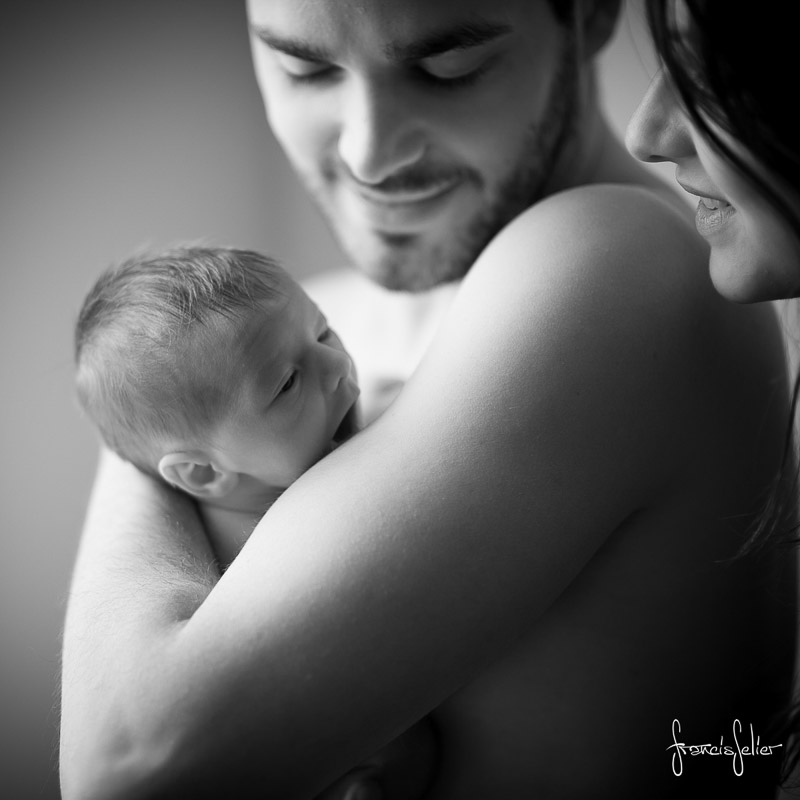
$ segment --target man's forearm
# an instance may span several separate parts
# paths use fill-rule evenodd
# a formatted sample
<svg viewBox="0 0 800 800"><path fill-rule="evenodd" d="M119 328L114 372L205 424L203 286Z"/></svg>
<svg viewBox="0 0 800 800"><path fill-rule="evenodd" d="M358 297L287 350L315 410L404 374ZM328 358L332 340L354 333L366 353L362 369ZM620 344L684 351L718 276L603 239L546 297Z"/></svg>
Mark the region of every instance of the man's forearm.
<svg viewBox="0 0 800 800"><path fill-rule="evenodd" d="M191 503L108 454L104 454L91 498L68 601L63 650L61 748L62 781L65 798L76 797L73 786L80 785L82 793L94 784L98 796L113 796L111 788L104 785L125 762L128 748L136 748L130 729L142 730L146 720L159 718L147 711L164 693L151 685L145 698L141 696L141 675L168 683L169 665L155 662L186 619L199 607L219 578L219 570ZM140 695L135 703L125 692Z"/></svg>

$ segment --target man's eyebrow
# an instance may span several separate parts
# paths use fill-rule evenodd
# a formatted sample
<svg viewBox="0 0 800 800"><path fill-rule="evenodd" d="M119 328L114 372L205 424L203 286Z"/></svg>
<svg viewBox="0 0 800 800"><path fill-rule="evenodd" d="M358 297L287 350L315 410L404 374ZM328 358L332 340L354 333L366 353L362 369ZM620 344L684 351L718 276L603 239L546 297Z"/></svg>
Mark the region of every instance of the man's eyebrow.
<svg viewBox="0 0 800 800"><path fill-rule="evenodd" d="M390 44L385 49L386 56L394 62L412 62L436 56L452 50L461 50L483 45L509 34L514 30L510 25L483 20L477 20L460 24L428 35L417 41L404 44Z"/></svg>
<svg viewBox="0 0 800 800"><path fill-rule="evenodd" d="M476 20L462 23L430 34L417 41L406 43L391 43L385 46L384 53L389 60L401 63L413 62L439 55L452 50L460 50L483 45L509 34L513 30L510 25L483 20ZM332 59L331 54L318 46L302 40L280 36L264 26L250 25L251 31L263 42L272 49L297 58L309 61L326 62Z"/></svg>
<svg viewBox="0 0 800 800"><path fill-rule="evenodd" d="M321 62L330 61L330 54L319 47L299 39L292 39L280 36L262 26L252 25L250 27L253 34L272 49L302 60Z"/></svg>

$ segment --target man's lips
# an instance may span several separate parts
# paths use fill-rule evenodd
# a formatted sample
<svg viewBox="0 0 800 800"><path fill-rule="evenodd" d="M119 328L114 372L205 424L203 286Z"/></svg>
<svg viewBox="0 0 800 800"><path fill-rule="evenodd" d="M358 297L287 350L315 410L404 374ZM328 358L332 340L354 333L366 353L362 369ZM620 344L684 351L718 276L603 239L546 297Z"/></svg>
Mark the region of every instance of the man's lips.
<svg viewBox="0 0 800 800"><path fill-rule="evenodd" d="M402 185L394 183L386 187L381 185L369 186L360 183L348 182L348 197L342 205L374 231L386 234L413 235L430 226L446 209L450 208L453 198L464 184L462 177L453 177L449 179Z"/></svg>
<svg viewBox="0 0 800 800"><path fill-rule="evenodd" d="M368 202L386 206L402 206L423 203L436 199L446 194L456 187L461 181L460 177L455 176L451 178L415 184L394 186L390 185L371 185L360 183L353 183L353 191Z"/></svg>

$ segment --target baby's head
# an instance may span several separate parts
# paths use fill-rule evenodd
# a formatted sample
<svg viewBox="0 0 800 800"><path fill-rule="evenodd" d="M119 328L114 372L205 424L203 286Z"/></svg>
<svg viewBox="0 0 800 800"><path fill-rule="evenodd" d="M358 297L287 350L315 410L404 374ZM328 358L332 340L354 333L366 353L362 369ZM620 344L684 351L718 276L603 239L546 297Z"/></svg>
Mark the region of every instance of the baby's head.
<svg viewBox="0 0 800 800"><path fill-rule="evenodd" d="M206 502L226 507L257 510L262 500L283 489L353 431L358 391L350 358L316 306L294 280L272 260L252 251L213 247L183 247L132 258L104 273L87 296L78 318L75 337L78 397L108 446L133 464Z"/></svg>

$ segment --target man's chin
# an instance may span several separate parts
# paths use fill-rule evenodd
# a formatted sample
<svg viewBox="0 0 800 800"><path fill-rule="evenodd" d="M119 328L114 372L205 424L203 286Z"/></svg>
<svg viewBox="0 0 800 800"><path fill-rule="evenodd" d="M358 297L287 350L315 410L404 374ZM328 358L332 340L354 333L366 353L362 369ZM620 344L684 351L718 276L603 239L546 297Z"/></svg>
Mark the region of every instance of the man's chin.
<svg viewBox="0 0 800 800"><path fill-rule="evenodd" d="M349 262L372 281L389 290L412 292L421 292L463 276L469 268L471 261L458 274L454 273L464 261L458 254L458 220L452 212L443 212L434 219L425 220L414 226L392 230L390 226L373 221L349 208L347 194L327 196L320 192L312 192L327 224ZM338 206L331 201L335 198L339 201Z"/></svg>
<svg viewBox="0 0 800 800"><path fill-rule="evenodd" d="M450 253L445 254L442 247L427 245L421 236L410 234L378 234L370 233L371 242L369 247L346 247L345 252L349 253L352 263L370 279L389 291L422 292L464 276L466 269L457 274L457 262Z"/></svg>

